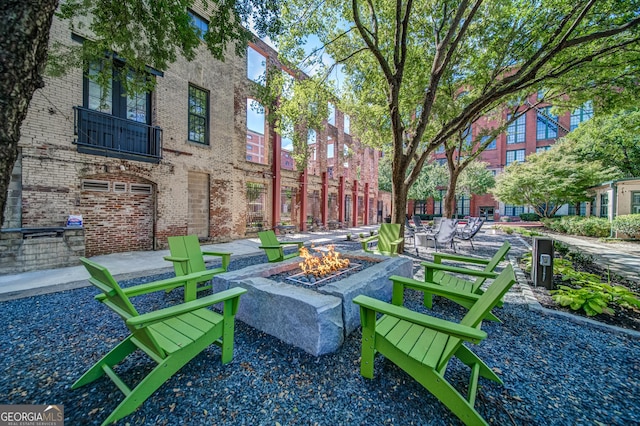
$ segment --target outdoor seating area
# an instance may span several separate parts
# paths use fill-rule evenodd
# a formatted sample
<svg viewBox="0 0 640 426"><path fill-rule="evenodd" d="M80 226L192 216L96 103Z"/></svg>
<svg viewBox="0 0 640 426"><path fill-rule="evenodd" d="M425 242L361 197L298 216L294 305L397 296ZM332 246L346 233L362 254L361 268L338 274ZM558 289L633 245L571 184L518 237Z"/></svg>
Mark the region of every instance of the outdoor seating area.
<svg viewBox="0 0 640 426"><path fill-rule="evenodd" d="M400 254L395 250L403 239L399 224L373 229L375 236L348 242L345 229L331 235L295 234L253 242L253 252L239 256L229 250L201 248L195 235L170 239L170 254L166 257L174 271L126 279L115 279L108 269L91 260L83 260L94 286L1 302L0 318L9 326L0 346L13 374L4 374L0 386L9 404L55 402L63 405L68 424L108 424L119 419L131 424L376 424L382 420L394 424L555 424L548 419L570 419L570 423L628 424L636 419L639 402L628 396L640 388L628 378L638 376L640 338L532 311L509 260L529 250L517 236L476 231L474 245L460 245L456 253L446 244L417 256L410 245ZM413 277L386 272L386 296L346 290L356 323L333 350L316 355L296 345L296 334L288 341L246 319L255 318L278 329L288 319L287 309L298 309L298 303L286 303L287 292L281 284L269 284L262 276L267 267L281 268L296 264L297 249L287 260L272 261L265 249L279 251L290 243L293 250L308 245L333 243L342 251L408 262L413 267ZM270 321L261 298L252 303L250 295L271 285L286 297L275 310L279 318ZM606 375L585 375L584 371L596 371L605 361L611 372ZM237 276L237 284L232 284L226 277ZM608 409L599 409L603 400L608 401ZM37 337L47 335L47 345ZM570 341L557 336L575 336Z"/></svg>

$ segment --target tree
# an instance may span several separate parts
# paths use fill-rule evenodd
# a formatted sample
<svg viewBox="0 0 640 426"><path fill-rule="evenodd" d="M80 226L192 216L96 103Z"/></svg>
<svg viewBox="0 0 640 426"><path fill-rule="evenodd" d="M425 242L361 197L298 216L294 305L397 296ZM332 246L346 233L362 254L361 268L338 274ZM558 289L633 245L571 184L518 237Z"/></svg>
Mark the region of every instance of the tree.
<svg viewBox="0 0 640 426"><path fill-rule="evenodd" d="M587 188L616 177L617 173L614 169L604 167L600 161L586 161L570 149L568 144L559 142L550 150L526 157L527 161L522 163L516 162L508 166L497 178L495 188L491 191L499 201L509 204L532 206L536 214L542 217L553 217L561 206L568 203L573 204L590 200L592 196L588 193Z"/></svg>
<svg viewBox="0 0 640 426"><path fill-rule="evenodd" d="M0 101L0 226L4 220L4 212L11 173L18 154L21 124L25 118L33 93L44 85L44 71L48 64L53 74L63 72L70 67L88 67L89 62L98 61L103 65L101 75L96 76L97 81L106 81L104 77L111 72L114 56L106 52L113 52L134 71L144 71L146 65L163 71L180 55L189 60L193 58L202 38L215 58L223 60L228 47L233 44L237 53L244 54L244 47L252 34L242 26L251 18L258 33L277 32L279 28L277 0L240 0L220 2L200 1L210 16L208 31L203 34L193 28L188 10L196 0L178 0L170 2L135 0L125 0L118 2L90 0L63 0L58 10L59 0L24 1L3 0L0 4ZM55 11L61 18L69 20L70 28L75 32L85 35L85 42L76 46L55 46L50 58L49 35ZM152 87L154 80L135 81L123 78L121 82L129 91Z"/></svg>
<svg viewBox="0 0 640 426"><path fill-rule="evenodd" d="M635 177L640 177L640 109L622 111L612 114L594 117L590 120L581 124L578 128L570 133L564 138L574 152L586 161L599 161L607 167L613 167L620 171L621 176L626 178Z"/></svg>
<svg viewBox="0 0 640 426"><path fill-rule="evenodd" d="M342 66L347 79L348 93L343 108L356 118L353 127L364 142L374 146L388 146L392 154L393 222L402 224L409 190L436 148L454 139L479 117L490 115L503 118L502 109L523 104L528 94L544 88L546 100L557 99L569 107L593 98L601 109L612 103L632 100L638 91L637 74L640 17L636 3L623 0L599 1L591 0L530 2L518 0L475 1L411 0L391 2L376 0L342 2L335 0L311 3L300 0L290 0L283 16L288 37L280 39L280 51L294 55L310 34L317 35L326 51Z"/></svg>

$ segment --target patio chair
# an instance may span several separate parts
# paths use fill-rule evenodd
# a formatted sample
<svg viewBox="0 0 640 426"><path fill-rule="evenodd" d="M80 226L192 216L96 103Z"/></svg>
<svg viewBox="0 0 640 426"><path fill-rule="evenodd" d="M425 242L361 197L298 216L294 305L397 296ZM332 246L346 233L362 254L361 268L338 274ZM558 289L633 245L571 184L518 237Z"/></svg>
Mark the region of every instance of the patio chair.
<svg viewBox="0 0 640 426"><path fill-rule="evenodd" d="M488 278L492 279L496 277L495 269L506 257L511 247L509 242L505 241L498 251L489 259L485 259L473 257L442 253L434 253L434 262L421 262L425 269L425 276L424 281L398 276L390 276L394 286L392 302L397 305L403 305L404 287L421 290L424 294L424 303L426 307L431 308L433 295L440 295L468 308L483 292L482 287ZM482 270L472 269L456 266L442 264L442 260L485 266ZM488 320L501 321L494 315L489 313ZM460 277L459 275L468 276L471 280ZM430 285L421 286L426 283ZM499 306L503 303L499 302Z"/></svg>
<svg viewBox="0 0 640 426"><path fill-rule="evenodd" d="M257 232L261 242L260 248L264 250L268 258L268 262L278 262L299 256L299 249L303 246L304 242L300 241L280 242L276 237L275 233L271 230ZM285 245L297 245L298 250L297 251L285 254L284 249Z"/></svg>
<svg viewBox="0 0 640 426"><path fill-rule="evenodd" d="M439 400L455 415L467 425L484 425L488 424L474 407L480 376L501 384L502 380L474 353L462 343L467 340L476 344L487 337L486 333L480 329L481 322L515 282L515 276L510 264L489 288L473 305L459 323L447 321L411 311L411 310L362 295L357 297L352 301L360 306L362 333L360 372L363 377L373 379L375 354L380 353L411 376ZM446 368L454 355L460 361L471 368L467 397L463 396L446 378ZM377 314L383 315L378 319Z"/></svg>
<svg viewBox="0 0 640 426"><path fill-rule="evenodd" d="M461 239L459 240L469 241L473 250L475 250L472 240L480 230L484 223L484 220L480 219L472 222L468 222L468 224L471 223L470 226L465 226L462 230L458 230L456 234L456 238Z"/></svg>
<svg viewBox="0 0 640 426"><path fill-rule="evenodd" d="M174 236L168 237L169 248L171 255L163 258L173 263L174 269L176 276L182 276L197 272L207 271L204 259L204 256L214 256L221 257L221 266L213 269L209 269L209 274L200 282L194 287L191 286L185 287L185 301L196 299L196 293L213 288L211 284L203 286L198 285L209 282L216 275L227 271L229 266L231 253L227 252L222 252L202 251L197 235L189 235L187 236Z"/></svg>
<svg viewBox="0 0 640 426"><path fill-rule="evenodd" d="M405 238L410 238L414 240L414 245L415 243L415 236L416 228L410 224L409 220L405 215L405 235L404 233Z"/></svg>
<svg viewBox="0 0 640 426"><path fill-rule="evenodd" d="M399 252L400 244L404 241L404 237L400 235L401 225L399 224L390 224L384 223L380 225L378 234L361 240L362 249L368 253L379 254L389 256L396 256ZM369 244L377 240L377 246L373 249L369 248Z"/></svg>
<svg viewBox="0 0 640 426"><path fill-rule="evenodd" d="M412 217L415 227L418 232L429 232L432 228L422 222L421 217L418 215L414 214Z"/></svg>
<svg viewBox="0 0 640 426"><path fill-rule="evenodd" d="M140 315L130 301L129 297L172 288L202 278L202 273L191 274L129 288L121 288L106 268L85 258L80 258L82 262L91 275L90 282L103 292L95 297L120 316L124 321L130 333L126 338L96 363L72 385L72 390L93 382L106 374L126 397L103 422L103 426L114 422L130 414L147 399L182 367L214 342L222 348L221 359L223 364L230 362L233 356L234 318L237 311L240 297L247 290L239 288L233 288L203 298ZM122 361L138 348L157 364L134 388L130 388L114 371L113 367ZM217 303L223 303L223 313L218 313L206 308Z"/></svg>
<svg viewBox="0 0 640 426"><path fill-rule="evenodd" d="M455 219L442 218L438 223L437 231L433 233L426 233L420 238L424 238L425 242L429 241L433 241L436 252L438 251L438 245L442 248L449 244L455 253L456 252L454 239L457 229L457 220ZM418 239L417 237L415 247L416 251L416 255L418 255Z"/></svg>

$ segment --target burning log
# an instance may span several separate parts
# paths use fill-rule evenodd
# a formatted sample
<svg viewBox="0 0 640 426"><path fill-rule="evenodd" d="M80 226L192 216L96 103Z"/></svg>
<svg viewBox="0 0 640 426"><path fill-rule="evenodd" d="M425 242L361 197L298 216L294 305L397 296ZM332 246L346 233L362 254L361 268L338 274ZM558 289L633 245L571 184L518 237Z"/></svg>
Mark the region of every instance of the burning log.
<svg viewBox="0 0 640 426"><path fill-rule="evenodd" d="M329 245L326 252L323 252L319 249L313 249L321 255L319 256L315 256L311 254L307 248L303 247L300 250L300 255L304 260L298 264L305 275L314 275L316 278L325 276L342 269L348 268L350 264L349 259L341 258L341 254L335 250L335 245Z"/></svg>

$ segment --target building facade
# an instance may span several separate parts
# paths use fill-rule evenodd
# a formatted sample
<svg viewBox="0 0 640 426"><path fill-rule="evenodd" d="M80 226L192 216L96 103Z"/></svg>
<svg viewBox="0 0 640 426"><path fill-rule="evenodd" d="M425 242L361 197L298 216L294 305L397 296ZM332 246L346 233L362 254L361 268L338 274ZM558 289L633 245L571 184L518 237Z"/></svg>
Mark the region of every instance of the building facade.
<svg viewBox="0 0 640 426"><path fill-rule="evenodd" d="M592 105L588 103L572 112L568 112L559 116L552 114L550 104L537 100L541 93L537 93L529 96L524 105L520 106L520 111L528 111L510 124L505 132L497 136L480 155L479 160L488 163L487 168L497 175L507 166L515 161L526 161L527 157L541 151L549 149L559 139L593 116ZM456 197L456 214L462 216L470 216L483 217L489 220L498 220L502 217L518 218L519 214L532 211L528 206L519 206L500 203L490 194L472 194L471 196L461 195ZM442 188L440 200L429 199L425 200L410 200L407 207L407 214L443 215L444 210L443 201L446 188ZM496 124L486 117L482 117L471 125L469 136L471 140L480 143L486 141L479 136L481 129L495 128ZM433 155L433 161L447 162L443 147ZM564 206L557 214L568 214L567 206ZM506 121L510 118L505 111L502 118Z"/></svg>
<svg viewBox="0 0 640 426"><path fill-rule="evenodd" d="M19 158L14 169L0 247L3 251L0 273L76 264L78 256L166 248L167 236L194 234L203 242L221 242L253 235L257 230L285 225L302 231L310 228L378 223L377 165L379 153L362 145L345 124L351 119L336 108L321 129L308 129L316 134L314 157L304 171L297 170L283 140L254 108L255 63L267 71L278 64L276 52L258 39L248 47L246 58L229 54L224 62L213 59L203 43L193 61L178 60L163 72L149 68L147 76L156 80L153 93L125 94L115 76L106 92L76 68L61 78L46 78L46 86L34 94L26 120L22 123ZM82 43L82 34L72 34L66 22L54 18L50 43ZM200 10L193 10L192 17L199 28L209 25ZM70 216L82 217L82 229L66 227ZM329 155L348 151L350 155L337 161ZM127 73L126 64L117 64L113 73ZM54 254L45 258L46 247Z"/></svg>

